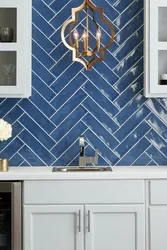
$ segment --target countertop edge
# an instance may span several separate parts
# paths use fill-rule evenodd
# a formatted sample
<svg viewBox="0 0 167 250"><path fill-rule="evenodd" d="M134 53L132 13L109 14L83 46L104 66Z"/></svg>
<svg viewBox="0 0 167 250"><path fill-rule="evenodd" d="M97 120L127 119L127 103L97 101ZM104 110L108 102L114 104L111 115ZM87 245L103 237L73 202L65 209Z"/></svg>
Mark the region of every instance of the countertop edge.
<svg viewBox="0 0 167 250"><path fill-rule="evenodd" d="M34 180L38 181L53 180L104 180L114 180L131 179L135 180L144 179L167 179L167 167L156 167L154 166L150 167L145 166L143 167L137 166L139 167L130 167L120 166L118 167L111 167L113 168L113 172L98 172L94 173L94 172L89 173L83 172L78 173L74 172L70 173L52 173L52 168L50 167L11 167L8 172L1 172L0 175L0 181L29 181Z"/></svg>

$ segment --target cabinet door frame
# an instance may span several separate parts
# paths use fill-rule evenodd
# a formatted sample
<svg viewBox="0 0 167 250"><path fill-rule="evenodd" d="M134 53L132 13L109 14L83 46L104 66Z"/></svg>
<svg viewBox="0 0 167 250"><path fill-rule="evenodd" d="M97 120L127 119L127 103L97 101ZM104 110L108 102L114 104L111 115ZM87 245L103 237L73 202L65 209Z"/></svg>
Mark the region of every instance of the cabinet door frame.
<svg viewBox="0 0 167 250"><path fill-rule="evenodd" d="M34 214L54 214L58 213L63 214L70 213L75 215L76 221L76 237L75 235L76 243L75 241L76 246L76 250L84 250L83 245L84 247L84 206L80 205L24 205L24 209L23 218L24 218L23 223L23 249L26 250L33 250L33 241L32 236L33 238L32 231L33 233L32 222L32 218Z"/></svg>
<svg viewBox="0 0 167 250"><path fill-rule="evenodd" d="M85 205L85 250L94 250L93 243L93 214L100 213L120 213L125 214L134 213L136 218L136 249L134 250L144 250L145 248L145 206L143 205ZM112 249L110 250L114 250L116 249Z"/></svg>

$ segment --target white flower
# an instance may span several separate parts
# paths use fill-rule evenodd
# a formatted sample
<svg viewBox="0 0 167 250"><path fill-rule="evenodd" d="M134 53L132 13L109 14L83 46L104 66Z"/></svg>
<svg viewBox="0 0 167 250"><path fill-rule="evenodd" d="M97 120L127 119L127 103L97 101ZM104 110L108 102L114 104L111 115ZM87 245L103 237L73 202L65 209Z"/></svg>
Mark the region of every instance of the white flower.
<svg viewBox="0 0 167 250"><path fill-rule="evenodd" d="M2 119L0 119L0 141L4 141L10 139L8 138L12 137L12 128L11 124L10 124Z"/></svg>

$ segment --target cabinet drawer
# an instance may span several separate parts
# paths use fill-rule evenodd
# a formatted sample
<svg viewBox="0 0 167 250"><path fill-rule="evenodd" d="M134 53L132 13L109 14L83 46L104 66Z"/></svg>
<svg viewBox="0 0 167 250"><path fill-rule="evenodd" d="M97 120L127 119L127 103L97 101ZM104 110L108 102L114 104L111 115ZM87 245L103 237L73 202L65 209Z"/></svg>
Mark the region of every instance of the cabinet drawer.
<svg viewBox="0 0 167 250"><path fill-rule="evenodd" d="M140 180L93 180L64 180L58 181L24 181L24 204L80 204L103 203L108 204L112 203L119 204L140 203L144 203L144 181Z"/></svg>
<svg viewBox="0 0 167 250"><path fill-rule="evenodd" d="M150 205L167 205L167 180L154 180L149 182L150 200Z"/></svg>

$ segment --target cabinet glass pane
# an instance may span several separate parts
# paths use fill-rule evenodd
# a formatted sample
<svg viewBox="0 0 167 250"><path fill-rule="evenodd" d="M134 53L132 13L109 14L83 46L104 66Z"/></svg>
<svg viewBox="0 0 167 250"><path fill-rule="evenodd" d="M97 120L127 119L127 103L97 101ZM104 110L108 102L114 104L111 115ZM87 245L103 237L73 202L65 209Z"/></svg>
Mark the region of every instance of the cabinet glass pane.
<svg viewBox="0 0 167 250"><path fill-rule="evenodd" d="M0 54L0 86L16 86L16 52L14 51L1 51Z"/></svg>
<svg viewBox="0 0 167 250"><path fill-rule="evenodd" d="M17 9L15 8L0 8L0 42L16 42L17 40Z"/></svg>
<svg viewBox="0 0 167 250"><path fill-rule="evenodd" d="M159 41L167 41L167 7L159 7L158 10L158 14L159 24L158 31Z"/></svg>

